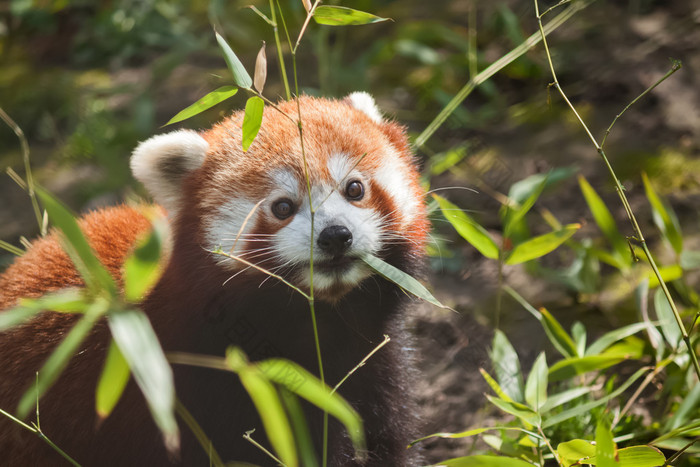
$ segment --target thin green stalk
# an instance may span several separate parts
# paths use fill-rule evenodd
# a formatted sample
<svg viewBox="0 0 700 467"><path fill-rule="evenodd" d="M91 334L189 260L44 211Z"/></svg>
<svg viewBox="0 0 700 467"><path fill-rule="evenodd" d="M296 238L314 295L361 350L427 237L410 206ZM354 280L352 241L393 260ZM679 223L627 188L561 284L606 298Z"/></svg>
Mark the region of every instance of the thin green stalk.
<svg viewBox="0 0 700 467"><path fill-rule="evenodd" d="M282 466L286 465L271 452L259 443L252 438L251 435L254 430L244 433L243 438L247 440L275 461L278 465Z"/></svg>
<svg viewBox="0 0 700 467"><path fill-rule="evenodd" d="M20 141L23 160L25 169L27 189L32 205L33 210L42 236L46 234L46 227L42 220L43 218L38 203L35 192L35 186L30 163L29 152L29 145L23 131L9 115L0 107L0 117L12 130Z"/></svg>
<svg viewBox="0 0 700 467"><path fill-rule="evenodd" d="M477 75L471 78L416 139L414 144L417 148L421 148L462 102L470 95L473 90L491 77L496 73L523 55L542 40L538 33L533 33L528 39L492 64ZM554 31L576 13L590 4L592 0L584 0L573 4L547 24L544 29L546 35Z"/></svg>
<svg viewBox="0 0 700 467"><path fill-rule="evenodd" d="M176 399L176 403L175 410L179 417L183 420L200 444L204 451L208 453L211 464L217 467L225 467L225 465L217 452L213 447L213 444L199 424L179 399Z"/></svg>
<svg viewBox="0 0 700 467"><path fill-rule="evenodd" d="M332 390L331 394L335 393L342 384L356 371L366 363L368 359L390 341L390 337L388 335L384 335L383 341L379 344L370 352L354 367L338 382Z"/></svg>
<svg viewBox="0 0 700 467"><path fill-rule="evenodd" d="M291 100L291 93L287 76L286 71L279 33L276 17L275 4L274 6L273 0L269 0L270 7L271 11L271 17L273 24L273 31L275 40L282 78L285 87L286 97L287 100Z"/></svg>
<svg viewBox="0 0 700 467"><path fill-rule="evenodd" d="M560 467L562 466L562 464L556 450L554 450L551 444L546 436L543 431L542 427L538 424L538 430L548 448L553 455L555 460Z"/></svg>
<svg viewBox="0 0 700 467"><path fill-rule="evenodd" d="M696 373L700 380L700 364L678 310L672 297L650 252L635 216L625 194L624 189L609 161L602 147L597 141L577 111L564 92L559 83L554 67L549 48L547 43L545 29L542 23L542 16L539 12L538 0L534 0L537 20L541 38L553 80L552 86L557 90L576 117L604 162L615 185L618 194L634 230L636 240L642 248L669 304L688 350ZM658 82L644 93L657 86ZM667 73L665 79L673 73Z"/></svg>

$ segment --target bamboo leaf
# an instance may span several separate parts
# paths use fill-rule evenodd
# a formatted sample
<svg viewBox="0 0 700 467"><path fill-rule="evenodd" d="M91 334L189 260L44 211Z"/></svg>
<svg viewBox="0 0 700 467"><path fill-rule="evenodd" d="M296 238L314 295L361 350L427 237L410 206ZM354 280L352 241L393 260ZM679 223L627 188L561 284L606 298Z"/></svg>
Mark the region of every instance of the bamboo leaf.
<svg viewBox="0 0 700 467"><path fill-rule="evenodd" d="M425 301L441 308L450 309L442 304L417 280L408 274L372 255L365 255L362 259L367 265L381 276L397 285L407 292Z"/></svg>
<svg viewBox="0 0 700 467"><path fill-rule="evenodd" d="M226 100L235 95L238 91L237 87L228 85L220 87L213 91L207 94L191 105L179 112L167 122L164 126L170 125L190 118Z"/></svg>
<svg viewBox="0 0 700 467"><path fill-rule="evenodd" d="M487 383L496 394L500 398L509 401L513 400L503 390L495 379L483 369L481 367L479 370L482 376Z"/></svg>
<svg viewBox="0 0 700 467"><path fill-rule="evenodd" d="M461 236L487 258L494 259L498 259L499 255L499 248L490 236L487 231L472 218L455 205L440 196L433 194L432 196L436 199L444 216Z"/></svg>
<svg viewBox="0 0 700 467"><path fill-rule="evenodd" d="M517 458L489 455L476 455L444 460L435 465L449 467L532 467L533 464Z"/></svg>
<svg viewBox="0 0 700 467"><path fill-rule="evenodd" d="M118 346L147 402L153 418L164 437L165 445L170 452L177 452L179 445L179 432L175 417L175 394L173 374L153 329L148 319L144 313L138 310L126 310L109 313L108 322L114 340Z"/></svg>
<svg viewBox="0 0 700 467"><path fill-rule="evenodd" d="M662 333L665 339L670 346L675 349L677 348L682 337L681 333L670 305L662 289L658 288L655 292L653 297L654 307Z"/></svg>
<svg viewBox="0 0 700 467"><path fill-rule="evenodd" d="M592 371L599 371L614 365L628 359L637 359L642 357L644 344L642 340L630 337L624 341L613 345L603 352L599 354L580 357L573 357L558 361L550 368L549 377L551 381L559 381L567 379L577 375Z"/></svg>
<svg viewBox="0 0 700 467"><path fill-rule="evenodd" d="M518 402L524 401L523 390L523 377L517 353L502 331L496 329L490 353L490 357L497 380L501 388L513 401Z"/></svg>
<svg viewBox="0 0 700 467"><path fill-rule="evenodd" d="M259 131L261 126L264 108L264 102L259 96L252 96L247 100L242 128L242 147L244 151L247 151L255 139Z"/></svg>
<svg viewBox="0 0 700 467"><path fill-rule="evenodd" d="M101 419L105 419L109 416L119 400L129 380L130 375L129 366L115 342L112 340L105 360L105 364L96 389L96 412Z"/></svg>
<svg viewBox="0 0 700 467"><path fill-rule="evenodd" d="M240 349L233 347L226 351L226 362L233 371L237 373L242 383L252 400L260 416L266 433L276 453L284 464L291 467L298 465L295 443L290 424L278 394L274 386L268 379L261 368L257 365L250 364L244 354Z"/></svg>
<svg viewBox="0 0 700 467"><path fill-rule="evenodd" d="M596 428L596 465L603 467L616 467L617 463L615 461L615 445L610 427L610 422L604 417L598 420Z"/></svg>
<svg viewBox="0 0 700 467"><path fill-rule="evenodd" d="M267 76L267 62L265 48L265 43L264 40L256 58L254 77L254 86L256 90L260 93L264 92L263 91Z"/></svg>
<svg viewBox="0 0 700 467"><path fill-rule="evenodd" d="M233 73L234 82L240 87L246 89L250 89L253 83L252 79L236 55L223 37L216 32L216 39L224 54L225 60L229 69Z"/></svg>
<svg viewBox="0 0 700 467"><path fill-rule="evenodd" d="M646 329L647 323L635 323L616 329L605 334L598 339L586 350L585 355L597 355L614 343Z"/></svg>
<svg viewBox="0 0 700 467"><path fill-rule="evenodd" d="M545 404L540 409L540 413L544 414L551 410L571 401L583 396L593 391L593 386L586 386L569 389L557 394L549 395Z"/></svg>
<svg viewBox="0 0 700 467"><path fill-rule="evenodd" d="M162 268L160 262L161 251L164 239L163 226L157 226L156 223L146 237L140 239L135 250L125 261L123 269L124 291L124 296L127 301L135 303L140 302L152 288L156 284L162 273Z"/></svg>
<svg viewBox="0 0 700 467"><path fill-rule="evenodd" d="M88 306L80 289L69 288L56 292L47 294L37 299L20 299L19 304L13 308L0 313L0 332L20 324L30 319L37 314L43 311L72 312L82 312L86 310Z"/></svg>
<svg viewBox="0 0 700 467"><path fill-rule="evenodd" d="M678 220L674 212L666 206L664 202L655 191L646 173L642 173L642 177L645 189L646 195L651 205L653 217L655 223L661 232L663 237L671 246L678 255L683 251L683 240Z"/></svg>
<svg viewBox="0 0 700 467"><path fill-rule="evenodd" d="M564 465L568 466L577 464L583 461L595 456L596 448L594 444L589 441L579 439L576 439L561 443L558 445L556 450L562 460Z"/></svg>
<svg viewBox="0 0 700 467"><path fill-rule="evenodd" d="M490 402L505 412L515 416L527 424L537 426L541 423L541 418L539 414L523 404L512 401L507 401L488 395L487 396Z"/></svg>
<svg viewBox="0 0 700 467"><path fill-rule="evenodd" d="M541 257L553 251L572 236L582 226L579 224L570 224L561 229L546 234L535 237L517 245L513 249L506 258L505 263L511 265L518 264Z"/></svg>
<svg viewBox="0 0 700 467"><path fill-rule="evenodd" d="M420 442L432 438L457 439L474 436L490 431L501 431L505 430L510 431L520 431L540 440L542 436L534 432L519 427L507 426L495 426L491 427L478 428L456 433L436 433L420 438L409 443L408 447L411 447Z"/></svg>
<svg viewBox="0 0 700 467"><path fill-rule="evenodd" d="M545 353L543 352L536 358L526 382L525 389L525 400L529 406L537 411L543 406L547 399L548 369Z"/></svg>
<svg viewBox="0 0 700 467"><path fill-rule="evenodd" d="M319 24L331 26L341 26L369 24L386 21L389 18L383 18L361 11L339 6L329 6L323 5L316 8L313 18Z"/></svg>

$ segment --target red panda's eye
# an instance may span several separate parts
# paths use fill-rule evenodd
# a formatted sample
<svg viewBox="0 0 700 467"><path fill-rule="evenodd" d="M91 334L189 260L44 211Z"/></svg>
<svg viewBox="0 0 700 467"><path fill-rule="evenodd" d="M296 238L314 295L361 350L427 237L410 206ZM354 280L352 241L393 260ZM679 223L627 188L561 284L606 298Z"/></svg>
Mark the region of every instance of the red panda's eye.
<svg viewBox="0 0 700 467"><path fill-rule="evenodd" d="M292 201L286 198L277 200L273 203L272 208L273 213L278 219L282 220L287 218L294 214L294 205Z"/></svg>
<svg viewBox="0 0 700 467"><path fill-rule="evenodd" d="M346 197L351 200L359 200L363 198L364 194L364 188L363 184L359 181L352 181L347 184L346 190Z"/></svg>

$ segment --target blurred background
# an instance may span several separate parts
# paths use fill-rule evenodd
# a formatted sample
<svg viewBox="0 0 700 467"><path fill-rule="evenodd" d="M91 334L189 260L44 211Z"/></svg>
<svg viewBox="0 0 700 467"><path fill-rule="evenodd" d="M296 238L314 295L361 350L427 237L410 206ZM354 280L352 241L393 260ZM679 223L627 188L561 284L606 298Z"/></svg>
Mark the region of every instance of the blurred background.
<svg viewBox="0 0 700 467"><path fill-rule="evenodd" d="M206 112L172 127L161 128L172 116L212 90L233 83L214 37L213 24L220 30L251 73L262 41L267 42L268 78L264 94L273 101L284 97L272 28L243 1L133 0L11 0L0 3L0 106L27 135L35 179L78 212L147 196L130 176L128 160L135 145L153 134L178 128L203 129L246 103L244 92ZM617 113L671 68L671 59L681 60L684 67L629 110L616 124L605 147L659 260L674 261L673 252L660 241L640 179L645 171L659 194L665 197L678 215L687 249L699 249L700 156L700 0L599 0L580 11L548 37L560 83L599 141ZM519 179L556 170L557 177L538 201L530 226L533 234L551 230L538 214L550 214L563 223L582 223L577 242L599 244L603 241L582 196L576 175L585 175L612 211L623 235L632 233L605 167L583 130L555 91L541 43L476 89L418 152L425 168L425 184L465 209L497 238L502 197ZM488 1L466 0L357 0L343 4L393 20L359 27L328 27L311 24L298 51L299 84L305 94L341 97L358 89L372 93L386 114L406 125L411 136L419 135L470 78L470 66L480 71L538 31L533 2L521 0ZM498 267L461 239L436 214L429 281L438 298L459 312L445 313L422 307L412 319L423 378L417 384L428 432L464 429L489 423L494 410L484 408L486 387L477 369L488 365L488 349L495 323L510 337L526 368L548 344L539 324L512 300L504 300L495 316ZM632 285L609 266L581 257L572 247L547 256L536 266L513 267L504 271L505 281L536 306L546 305L568 329L574 320L584 321L591 334L635 320ZM20 142L8 125L0 124L0 239L21 247L20 237L34 237L39 231L26 193L3 172L8 167L24 175ZM471 441L427 442L428 457L434 461L472 449ZM300 1L282 1L286 22L295 39L306 13ZM476 60L469 61L469 38L476 42ZM269 15L269 2L253 2L258 9ZM697 275L690 270L686 276L691 286L697 283ZM2 252L0 261L6 265L13 255ZM591 261L572 273L576 261Z"/></svg>

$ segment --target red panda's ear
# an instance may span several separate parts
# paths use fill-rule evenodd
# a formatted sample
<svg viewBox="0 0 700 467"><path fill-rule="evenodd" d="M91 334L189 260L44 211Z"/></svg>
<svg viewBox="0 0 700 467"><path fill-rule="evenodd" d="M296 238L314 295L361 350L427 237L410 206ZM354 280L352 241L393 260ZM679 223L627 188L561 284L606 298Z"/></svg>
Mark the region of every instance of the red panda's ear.
<svg viewBox="0 0 700 467"><path fill-rule="evenodd" d="M384 120L382 114L371 95L365 92L355 92L348 95L345 99L351 106L363 112L373 121L378 124L384 123Z"/></svg>
<svg viewBox="0 0 700 467"><path fill-rule="evenodd" d="M208 143L196 132L189 130L180 130L173 132L155 136L139 144L132 154L130 166L134 175L149 191L157 203L161 204L172 214L177 212L181 195L181 184L185 177L202 165L209 147Z"/></svg>

